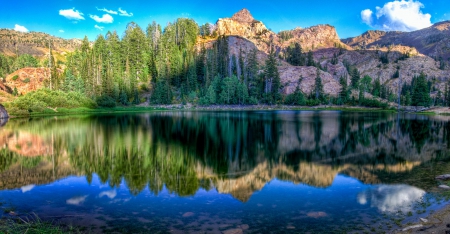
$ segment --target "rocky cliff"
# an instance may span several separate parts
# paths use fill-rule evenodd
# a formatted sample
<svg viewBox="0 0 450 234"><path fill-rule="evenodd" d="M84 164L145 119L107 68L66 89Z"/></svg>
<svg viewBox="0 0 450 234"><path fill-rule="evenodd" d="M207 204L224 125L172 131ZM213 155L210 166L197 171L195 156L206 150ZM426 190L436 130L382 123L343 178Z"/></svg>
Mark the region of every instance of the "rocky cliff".
<svg viewBox="0 0 450 234"><path fill-rule="evenodd" d="M267 53L270 51L269 44L270 41L276 40L276 34L266 28L266 27L261 21L255 20L247 9L243 9L236 13L230 18L223 18L219 19L216 23L216 31L218 35L235 36L239 36L247 39L254 43L258 49Z"/></svg>
<svg viewBox="0 0 450 234"><path fill-rule="evenodd" d="M423 72L433 84L434 90L444 91L445 84L449 79L448 70L450 66L446 60L450 55L450 21L438 23L428 28L412 32L397 32L369 31L357 37L345 39L341 41L334 27L330 25L321 25L284 31L277 34L269 30L261 21L255 20L248 10L244 9L235 14L230 18L219 19L216 24L216 29L219 35L228 35L230 52L236 56L241 48L244 52L244 58L250 49L255 48L259 50L258 57L262 66L272 45L278 55L283 59L286 48L298 42L304 51L312 50L315 62L320 63L323 69L320 73L325 93L335 96L340 91L339 77L349 77L348 64L358 69L362 76L369 75L373 82L378 78L382 84L387 85L392 92L398 92L399 82L410 84L412 78ZM279 63L280 78L283 85L282 94L291 94L298 86L306 95L312 90L317 72L314 67L296 67L288 64L280 58ZM389 63L382 63L380 57L387 56ZM401 79L393 78L398 69ZM335 56L339 59L337 63L330 62ZM431 94L435 95L437 91Z"/></svg>

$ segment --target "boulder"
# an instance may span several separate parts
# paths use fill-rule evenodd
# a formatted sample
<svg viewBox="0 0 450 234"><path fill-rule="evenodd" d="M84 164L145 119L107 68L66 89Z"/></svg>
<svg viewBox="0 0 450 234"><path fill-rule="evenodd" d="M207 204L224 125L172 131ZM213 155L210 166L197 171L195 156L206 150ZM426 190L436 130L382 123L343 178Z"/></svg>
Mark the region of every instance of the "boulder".
<svg viewBox="0 0 450 234"><path fill-rule="evenodd" d="M6 110L3 105L0 104L0 119L8 119L9 117L9 116Z"/></svg>

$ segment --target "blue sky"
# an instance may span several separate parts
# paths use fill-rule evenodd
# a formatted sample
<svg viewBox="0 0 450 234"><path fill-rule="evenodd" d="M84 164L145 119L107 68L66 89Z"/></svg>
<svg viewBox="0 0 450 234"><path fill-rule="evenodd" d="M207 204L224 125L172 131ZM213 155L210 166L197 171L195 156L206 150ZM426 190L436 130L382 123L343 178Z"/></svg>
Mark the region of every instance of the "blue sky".
<svg viewBox="0 0 450 234"><path fill-rule="evenodd" d="M77 0L45 0L41 1L23 0L0 0L0 28L6 28L24 31L39 31L65 38L83 38L86 34L90 40L94 40L98 34L104 34L109 30L116 30L121 36L127 23L133 21L137 23L144 29L151 21L156 21L163 26L179 17L193 18L197 23L202 24L207 22L215 23L218 18L230 17L236 12L243 8L247 8L256 19L263 21L267 27L276 32L297 27L307 27L319 24L329 24L335 26L340 37L345 38L358 35L370 29L411 31L426 27L434 23L450 19L450 0L373 0L369 1L355 0L344 0L340 1L332 0L313 1L309 0L273 0L207 1L201 0L131 1L101 0L97 1Z"/></svg>

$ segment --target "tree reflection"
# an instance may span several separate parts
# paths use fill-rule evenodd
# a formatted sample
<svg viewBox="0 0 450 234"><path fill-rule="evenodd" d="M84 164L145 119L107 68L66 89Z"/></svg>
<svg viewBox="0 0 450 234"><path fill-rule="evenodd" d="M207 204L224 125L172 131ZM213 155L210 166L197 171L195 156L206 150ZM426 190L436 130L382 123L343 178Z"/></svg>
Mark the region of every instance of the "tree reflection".
<svg viewBox="0 0 450 234"><path fill-rule="evenodd" d="M394 115L379 113L366 114L330 112L158 112L149 114L123 115L103 115L84 117L50 118L11 121L0 132L0 146L4 146L0 153L0 172L8 170L14 163L35 165L38 161L24 161L20 151L9 145L25 131L31 136L38 136L39 140L51 146L51 150L38 159L51 162L54 168L63 165L66 159L72 168L91 181L93 174L97 174L101 182L117 188L124 181L132 194L136 195L148 187L155 195L165 189L182 197L192 195L201 188L208 190L215 188L223 192L235 193L245 202L249 192L259 189L276 176L280 179L323 187L329 186L337 173L345 173L368 183L380 182L379 171L401 172L432 159L437 153L448 155L438 146L449 142L450 130L449 123L422 117L403 117L399 124L400 135L397 137L396 119ZM389 178L383 175L384 182L389 183ZM34 143L25 141L26 145ZM412 150L408 144L415 146Z"/></svg>

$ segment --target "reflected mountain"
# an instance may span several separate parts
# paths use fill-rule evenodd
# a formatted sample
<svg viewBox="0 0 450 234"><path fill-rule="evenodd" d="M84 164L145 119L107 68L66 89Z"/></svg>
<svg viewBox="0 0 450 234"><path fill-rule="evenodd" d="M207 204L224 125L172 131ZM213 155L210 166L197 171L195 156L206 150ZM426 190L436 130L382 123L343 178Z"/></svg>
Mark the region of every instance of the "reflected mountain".
<svg viewBox="0 0 450 234"><path fill-rule="evenodd" d="M322 188L330 186L337 174L344 174L358 179L367 184L411 183L407 179L411 171L420 170L429 164L447 157L450 138L450 126L446 117L439 117L412 115L398 115L383 113L365 113L289 111L270 112L260 111L243 112L161 112L127 115L106 115L20 119L11 119L0 131L0 189L20 188L32 184L45 184L70 175L84 175L90 182L95 172L103 183L108 183L111 188L117 187L124 181L132 194L138 194L147 187L156 195L164 188L180 196L191 196L201 188L208 190L216 188L218 192L230 194L240 201L247 201L253 193L275 178ZM421 185L419 190L427 190L431 186L425 183ZM371 198L372 204L384 203Z"/></svg>

